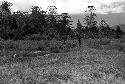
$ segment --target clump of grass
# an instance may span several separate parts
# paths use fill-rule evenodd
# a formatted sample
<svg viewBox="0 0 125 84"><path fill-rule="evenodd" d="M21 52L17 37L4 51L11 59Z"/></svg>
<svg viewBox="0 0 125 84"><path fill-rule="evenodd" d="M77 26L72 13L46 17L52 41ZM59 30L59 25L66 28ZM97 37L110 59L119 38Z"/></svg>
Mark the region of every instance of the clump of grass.
<svg viewBox="0 0 125 84"><path fill-rule="evenodd" d="M90 40L86 40L85 43L88 47L96 49L101 49L110 50L114 50L123 51L124 49L123 45L121 45L121 44L118 40L106 39L88 39Z"/></svg>

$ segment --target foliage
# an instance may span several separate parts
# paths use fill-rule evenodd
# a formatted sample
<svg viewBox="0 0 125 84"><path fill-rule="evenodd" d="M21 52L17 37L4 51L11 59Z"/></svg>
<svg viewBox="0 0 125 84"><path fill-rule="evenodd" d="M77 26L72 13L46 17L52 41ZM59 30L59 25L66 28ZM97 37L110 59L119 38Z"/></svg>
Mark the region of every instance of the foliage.
<svg viewBox="0 0 125 84"><path fill-rule="evenodd" d="M50 6L48 13L42 10L43 9L37 6L32 6L32 7L30 11L31 12L27 12L19 11L11 13L10 9L9 8L13 5L6 1L2 3L1 8L2 8L1 17L2 18L0 24L0 33L1 31L0 37L6 40L9 39L18 40L22 40L27 36L31 36L33 34L48 35L49 37L48 39L56 38L59 39L57 38L63 37L61 38L67 40L67 35L69 35L69 37L72 33L73 35L69 22L70 24L70 20L68 19L72 18L66 13L63 13L59 15L56 12L56 7L54 6ZM3 13L7 13L8 14L3 14ZM60 34L60 37L59 36Z"/></svg>
<svg viewBox="0 0 125 84"><path fill-rule="evenodd" d="M111 29L105 20L101 20L100 24L99 25L99 35L103 37L110 38L115 38L116 36L116 31L113 29Z"/></svg>
<svg viewBox="0 0 125 84"><path fill-rule="evenodd" d="M45 35L47 40L48 39L50 40L54 38L55 38L59 40L63 40L65 42L68 38L72 38L73 39L76 37L74 31L71 26L71 18L69 14L67 13L58 14L57 12L57 8L54 6L49 6L48 9L50 11L45 11L41 8L38 6L32 6L32 7L29 12L28 10L27 12L19 11L11 13L10 7L12 6L12 3L10 3L6 1L4 1L0 7L1 7L0 18L1 18L0 23L0 37L6 40L10 39L15 40L24 40L26 36L28 39L30 35L31 36L35 34L39 34L43 37ZM99 23L102 25L98 26L97 27L97 23L96 19L97 15L96 16L94 6L88 6L89 11L85 11L87 12L84 19L85 25L86 26L82 26L79 20L78 21L76 30L80 35L77 34L77 36L80 36L86 38L95 38L108 37L119 38L121 33L122 33L118 26L116 31L112 29L111 30L108 24L103 20Z"/></svg>
<svg viewBox="0 0 125 84"><path fill-rule="evenodd" d="M97 16L96 17L95 11L95 7L93 6L88 6L88 10L84 12L86 12L86 14L84 20L84 24L85 24L90 28L92 26L93 26L97 25L97 21L95 20Z"/></svg>
<svg viewBox="0 0 125 84"><path fill-rule="evenodd" d="M78 35L81 36L82 32L83 34L82 29L83 27L80 21L78 19L76 30Z"/></svg>
<svg viewBox="0 0 125 84"><path fill-rule="evenodd" d="M69 13L62 13L60 16L58 21L57 22L57 31L59 34L61 39L64 40L64 43L68 37L68 36L72 35L71 25L70 27L71 24L70 23L71 21L72 23L71 18L68 14Z"/></svg>
<svg viewBox="0 0 125 84"><path fill-rule="evenodd" d="M120 29L120 26L117 26L116 31L116 35L117 33L116 38L120 38L122 34L123 36L124 32Z"/></svg>

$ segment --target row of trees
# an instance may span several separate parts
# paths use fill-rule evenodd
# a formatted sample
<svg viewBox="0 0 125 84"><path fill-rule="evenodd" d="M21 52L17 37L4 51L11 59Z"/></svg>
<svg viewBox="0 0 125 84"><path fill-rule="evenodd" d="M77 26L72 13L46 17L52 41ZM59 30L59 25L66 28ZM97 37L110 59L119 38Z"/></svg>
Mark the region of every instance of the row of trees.
<svg viewBox="0 0 125 84"><path fill-rule="evenodd" d="M111 38L120 38L124 33L120 28L120 26L117 26L116 31L115 29L111 29L108 24L107 24L105 20L101 20L101 21L98 26L97 22L98 23L96 20L97 14L96 16L94 6L88 6L88 10L86 11L87 13L85 15L84 21L83 21L85 26L84 27L78 19L76 31L78 36L79 36L79 39L84 38L82 37L87 38L100 38L104 37Z"/></svg>
<svg viewBox="0 0 125 84"><path fill-rule="evenodd" d="M16 40L21 39L25 39L23 38L29 35L36 34L44 35L43 34L50 36L52 38L56 38L56 37L60 38L64 40L67 38L67 35L72 35L71 24L70 25L71 19L70 21L71 17L68 14L68 13L57 14L56 9L58 9L54 6L51 6L47 9L49 9L47 12L42 10L40 7L36 6L32 6L31 10L29 12L25 12L19 11L11 13L10 6L12 6L12 4L6 1L4 1L0 7L1 8L0 17L0 37L4 39L14 39Z"/></svg>
<svg viewBox="0 0 125 84"><path fill-rule="evenodd" d="M68 13L57 14L57 8L54 6L50 6L48 7L48 11L43 11L40 7L36 6L32 6L32 7L29 12L25 12L19 11L11 13L10 7L12 6L12 3L10 3L6 1L4 1L0 7L0 37L6 40L9 39L17 40L22 39L23 39L27 36L30 36L34 34L39 34L40 36L44 36L46 35L48 39L55 38L63 40L64 40L64 43L68 37L75 38L73 37L77 37L79 40L79 42L81 38L97 38L100 36L114 36L119 38L122 33L123 33L120 29L120 27L117 28L117 30L110 29L109 25L103 20L100 22L100 26L97 26L97 21L95 20L97 16L96 15L93 11L94 11L94 6L88 6L89 10L87 11L90 13L86 13L84 20L85 20L85 26L82 26L82 25L78 19L77 28L74 30L76 31L75 33L73 29L72 31L71 22L71 18Z"/></svg>

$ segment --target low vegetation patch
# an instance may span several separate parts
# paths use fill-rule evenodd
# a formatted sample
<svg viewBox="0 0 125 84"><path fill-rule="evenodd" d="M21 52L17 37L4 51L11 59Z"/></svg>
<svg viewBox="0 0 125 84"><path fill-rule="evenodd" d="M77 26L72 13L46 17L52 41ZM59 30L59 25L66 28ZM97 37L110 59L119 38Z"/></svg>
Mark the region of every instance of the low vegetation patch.
<svg viewBox="0 0 125 84"><path fill-rule="evenodd" d="M115 39L117 40L113 39L88 39L84 41L87 46L91 48L98 49L111 50L125 51L124 50L123 42L122 44L119 40Z"/></svg>

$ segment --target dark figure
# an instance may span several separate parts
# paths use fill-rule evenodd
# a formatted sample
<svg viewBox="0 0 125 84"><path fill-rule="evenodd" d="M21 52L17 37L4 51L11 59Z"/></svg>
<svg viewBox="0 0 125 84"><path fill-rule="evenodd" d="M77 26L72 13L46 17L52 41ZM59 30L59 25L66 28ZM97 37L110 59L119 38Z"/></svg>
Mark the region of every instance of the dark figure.
<svg viewBox="0 0 125 84"><path fill-rule="evenodd" d="M81 47L81 36L80 35L76 35L78 36L79 47Z"/></svg>
<svg viewBox="0 0 125 84"><path fill-rule="evenodd" d="M81 38L78 38L79 46L80 48L81 46Z"/></svg>

